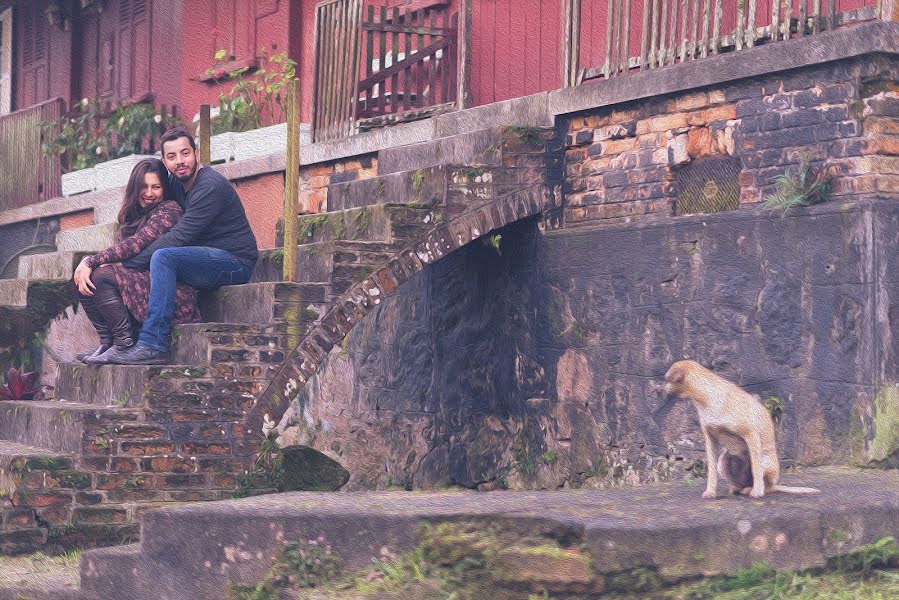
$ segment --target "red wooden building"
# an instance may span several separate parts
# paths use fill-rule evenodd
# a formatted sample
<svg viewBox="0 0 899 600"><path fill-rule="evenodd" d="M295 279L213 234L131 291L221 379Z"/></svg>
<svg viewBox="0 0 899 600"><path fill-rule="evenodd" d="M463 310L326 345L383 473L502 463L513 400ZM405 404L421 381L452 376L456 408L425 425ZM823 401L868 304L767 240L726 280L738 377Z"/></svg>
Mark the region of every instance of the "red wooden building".
<svg viewBox="0 0 899 600"><path fill-rule="evenodd" d="M303 89L303 121L315 123L316 140L333 139L357 130L396 122L396 112L420 118L435 108L455 109L460 78L468 91L466 106L475 106L554 89L595 77L610 77L646 65L667 64L698 56L700 39L715 38L704 48L740 47L743 35L727 37L741 21L748 41L771 32L771 20L787 23L786 37L807 14L812 24L819 15L841 14L836 24L870 18L877 0L794 0L776 5L783 15L772 14L771 0L0 0L0 172L0 200L10 193L2 181L16 180L19 206L59 195L58 166L41 163L35 124L63 113L84 97L113 104L149 101L158 106L176 107L179 117L190 123L202 103L215 104L225 82L206 77L205 71L214 64L217 49L233 57L223 71L255 66L261 50L271 55L283 52L296 61ZM16 131L16 144L35 161L3 162L2 152L10 143L10 131ZM458 47L464 47L471 64L466 76L457 63ZM748 23L753 14L759 34Z"/></svg>

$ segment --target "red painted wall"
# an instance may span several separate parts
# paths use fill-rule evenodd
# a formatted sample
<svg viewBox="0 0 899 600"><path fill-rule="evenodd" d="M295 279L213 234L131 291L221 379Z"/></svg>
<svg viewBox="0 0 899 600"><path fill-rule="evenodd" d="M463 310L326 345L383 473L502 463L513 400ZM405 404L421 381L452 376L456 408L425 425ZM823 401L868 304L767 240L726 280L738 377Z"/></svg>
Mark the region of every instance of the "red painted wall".
<svg viewBox="0 0 899 600"><path fill-rule="evenodd" d="M561 0L474 0L472 22L472 62L471 85L474 104L479 105L559 88L561 79L560 70Z"/></svg>

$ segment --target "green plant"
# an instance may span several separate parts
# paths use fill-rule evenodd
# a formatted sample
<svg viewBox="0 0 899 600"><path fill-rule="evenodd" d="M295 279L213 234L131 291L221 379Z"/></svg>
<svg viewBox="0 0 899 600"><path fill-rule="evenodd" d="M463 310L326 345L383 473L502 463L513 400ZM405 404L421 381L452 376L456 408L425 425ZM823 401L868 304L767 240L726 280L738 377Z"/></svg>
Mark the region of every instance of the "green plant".
<svg viewBox="0 0 899 600"><path fill-rule="evenodd" d="M223 66L232 58L226 49L218 50L215 55L215 64L205 72L206 77L218 80L224 77L235 83L230 89L219 96L219 114L212 120L212 134L230 131L240 132L258 128L264 125L283 121L286 113L282 92L286 84L295 78L296 62L288 58L286 51L270 57L266 48L260 48L257 68L250 73L250 67L242 67L224 75Z"/></svg>
<svg viewBox="0 0 899 600"><path fill-rule="evenodd" d="M281 597L281 590L294 590L318 587L323 583L334 578L340 571L342 561L327 543L322 534L315 539L287 542L280 548L275 562L260 583L253 587L241 586L232 583L229 587L229 599L234 600L273 600Z"/></svg>
<svg viewBox="0 0 899 600"><path fill-rule="evenodd" d="M770 414L774 423L779 423L784 410L784 405L781 399L776 396L767 396L764 401L764 405Z"/></svg>
<svg viewBox="0 0 899 600"><path fill-rule="evenodd" d="M507 127L507 130L521 141L527 144L538 143L541 139L541 129L535 126L518 124L514 124Z"/></svg>
<svg viewBox="0 0 899 600"><path fill-rule="evenodd" d="M119 106L110 112L104 111L98 100L84 98L69 113L56 120L39 123L43 136L42 152L46 155L59 157L63 170L67 172L83 169L108 160L132 154L139 154L152 151L157 137L167 129L178 124L178 119L164 111L158 111L150 104L142 103Z"/></svg>
<svg viewBox="0 0 899 600"><path fill-rule="evenodd" d="M870 578L875 567L884 567L894 561L899 560L899 548L894 537L889 536L880 539L876 542L857 549L846 555L836 557L831 561L830 566L844 571L859 571L863 578Z"/></svg>
<svg viewBox="0 0 899 600"><path fill-rule="evenodd" d="M812 168L808 156L801 156L798 168L795 172L789 167L784 174L776 178L775 183L776 191L765 198L765 207L771 210L781 210L785 216L787 210L796 207L807 206L823 202L831 190L831 175L825 171Z"/></svg>
<svg viewBox="0 0 899 600"><path fill-rule="evenodd" d="M551 464L558 460L560 456L557 452L553 451L545 451L542 456L544 463Z"/></svg>
<svg viewBox="0 0 899 600"><path fill-rule="evenodd" d="M501 234L494 234L487 237L487 243L496 250L497 253L501 255L502 254L500 246L501 246L502 236Z"/></svg>
<svg viewBox="0 0 899 600"><path fill-rule="evenodd" d="M253 466L242 475L237 476L237 488L232 498L242 498L248 496L254 487L272 487L280 490L282 485L283 468L279 456L280 448L277 443L277 429L272 421L271 422L266 414L266 423L263 430L265 437Z"/></svg>
<svg viewBox="0 0 899 600"><path fill-rule="evenodd" d="M412 179L412 188L415 194L419 194L421 192L424 180L425 174L423 169L419 169L413 174Z"/></svg>

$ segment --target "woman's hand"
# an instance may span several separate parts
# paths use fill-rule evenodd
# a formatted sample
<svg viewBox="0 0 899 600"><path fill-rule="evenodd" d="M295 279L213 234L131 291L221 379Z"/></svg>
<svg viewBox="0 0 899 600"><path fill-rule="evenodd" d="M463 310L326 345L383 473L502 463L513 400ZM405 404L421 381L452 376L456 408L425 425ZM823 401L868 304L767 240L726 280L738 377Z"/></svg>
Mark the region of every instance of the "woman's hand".
<svg viewBox="0 0 899 600"><path fill-rule="evenodd" d="M80 293L85 296L93 296L93 291L95 287L90 278L92 270L88 265L85 257L79 264L75 270L73 279Z"/></svg>

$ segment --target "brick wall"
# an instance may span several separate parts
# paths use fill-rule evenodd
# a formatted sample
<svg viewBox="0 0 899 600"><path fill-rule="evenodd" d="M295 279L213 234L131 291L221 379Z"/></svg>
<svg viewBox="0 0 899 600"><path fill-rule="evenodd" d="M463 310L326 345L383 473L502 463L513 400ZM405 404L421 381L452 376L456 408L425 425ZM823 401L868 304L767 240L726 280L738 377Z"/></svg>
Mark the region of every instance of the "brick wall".
<svg viewBox="0 0 899 600"><path fill-rule="evenodd" d="M677 178L679 169L698 159L713 156L731 156L740 160L740 204L760 203L773 190L776 179L806 155L816 169L830 168L835 175L832 196L895 192L899 187L899 161L892 157L899 154L899 99L895 61L868 58L864 60L848 60L807 70L798 70L677 95L605 108L572 117L566 121L565 225L651 214L671 214L678 194Z"/></svg>

